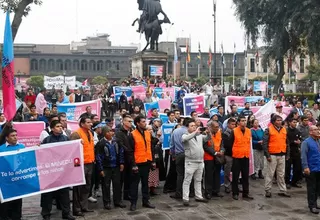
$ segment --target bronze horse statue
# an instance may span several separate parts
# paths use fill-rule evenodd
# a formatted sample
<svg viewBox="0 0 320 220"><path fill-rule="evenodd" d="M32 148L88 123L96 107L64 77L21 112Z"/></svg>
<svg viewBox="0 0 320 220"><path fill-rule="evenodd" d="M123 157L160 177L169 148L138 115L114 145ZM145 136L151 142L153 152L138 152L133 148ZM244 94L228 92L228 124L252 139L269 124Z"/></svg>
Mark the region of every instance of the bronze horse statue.
<svg viewBox="0 0 320 220"><path fill-rule="evenodd" d="M160 0L137 0L139 6L139 10L143 11L142 12L142 15L133 22L132 26L134 26L137 21L138 21L139 25L139 27L137 31L140 33L145 33L145 38L147 42L147 44L143 50L141 51L145 51L148 47L150 44L150 49L158 51L158 41L159 37L162 33L162 30L161 25L164 23L171 23L169 19L165 13L163 11L160 2ZM163 20L159 20L158 17L159 13L163 14L164 18Z"/></svg>

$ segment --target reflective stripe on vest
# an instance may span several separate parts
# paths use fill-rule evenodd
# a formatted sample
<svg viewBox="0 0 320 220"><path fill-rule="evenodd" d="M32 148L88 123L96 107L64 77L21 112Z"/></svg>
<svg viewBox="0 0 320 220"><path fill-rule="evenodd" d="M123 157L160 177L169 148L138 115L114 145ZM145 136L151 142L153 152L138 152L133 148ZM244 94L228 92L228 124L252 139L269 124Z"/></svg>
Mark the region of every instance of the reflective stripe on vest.
<svg viewBox="0 0 320 220"><path fill-rule="evenodd" d="M214 136L213 134L210 141L209 139L208 143L207 141L208 147L212 148L214 146L215 153L216 152L220 152L220 148L222 140L222 135L220 129ZM206 152L204 154L204 160L213 160L214 158L213 156ZM212 140L214 144L212 146Z"/></svg>
<svg viewBox="0 0 320 220"><path fill-rule="evenodd" d="M269 125L269 142L268 149L270 154L273 154L286 153L286 149L287 145L286 143L287 133L286 129L283 127L282 127L279 132L274 126L275 125L271 125L270 127Z"/></svg>
<svg viewBox="0 0 320 220"><path fill-rule="evenodd" d="M84 164L87 164L92 163L95 161L94 148L94 139L92 133L89 131L84 131L84 129L80 128L76 131L78 133L83 142L83 146L84 160ZM88 137L87 132L88 132L90 137L90 141L89 142Z"/></svg>
<svg viewBox="0 0 320 220"><path fill-rule="evenodd" d="M143 137L141 133L140 133L137 129L133 131L132 134L134 141L134 152L135 162L136 164L148 162L146 161L152 161L151 142L151 133L148 131L144 131L144 136L146 137Z"/></svg>
<svg viewBox="0 0 320 220"><path fill-rule="evenodd" d="M237 158L249 158L251 149L251 133L250 129L246 128L244 134L241 130L240 127L238 127L234 129L234 142L232 150L232 157Z"/></svg>

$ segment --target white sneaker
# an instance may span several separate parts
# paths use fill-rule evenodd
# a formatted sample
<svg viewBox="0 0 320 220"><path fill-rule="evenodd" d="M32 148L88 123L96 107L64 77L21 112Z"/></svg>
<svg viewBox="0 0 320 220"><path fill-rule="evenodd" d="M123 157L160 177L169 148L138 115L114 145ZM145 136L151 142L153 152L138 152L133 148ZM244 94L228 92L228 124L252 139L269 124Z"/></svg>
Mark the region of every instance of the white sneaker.
<svg viewBox="0 0 320 220"><path fill-rule="evenodd" d="M88 198L88 202L89 201L92 203L97 203L97 199L96 199L91 196L91 197Z"/></svg>

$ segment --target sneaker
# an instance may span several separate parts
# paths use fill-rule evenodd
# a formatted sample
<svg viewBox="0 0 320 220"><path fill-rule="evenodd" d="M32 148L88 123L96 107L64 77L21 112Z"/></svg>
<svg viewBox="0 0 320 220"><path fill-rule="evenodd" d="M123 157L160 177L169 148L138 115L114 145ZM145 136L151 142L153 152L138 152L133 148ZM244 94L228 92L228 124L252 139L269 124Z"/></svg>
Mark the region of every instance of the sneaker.
<svg viewBox="0 0 320 220"><path fill-rule="evenodd" d="M94 197L96 198L101 197L101 195L99 191L100 190L94 190L93 194L93 198Z"/></svg>
<svg viewBox="0 0 320 220"><path fill-rule="evenodd" d="M292 196L286 192L281 192L277 194L280 195L278 196L290 198Z"/></svg>
<svg viewBox="0 0 320 220"><path fill-rule="evenodd" d="M92 203L97 203L97 199L96 199L91 196L91 197L88 198L88 202L89 201Z"/></svg>

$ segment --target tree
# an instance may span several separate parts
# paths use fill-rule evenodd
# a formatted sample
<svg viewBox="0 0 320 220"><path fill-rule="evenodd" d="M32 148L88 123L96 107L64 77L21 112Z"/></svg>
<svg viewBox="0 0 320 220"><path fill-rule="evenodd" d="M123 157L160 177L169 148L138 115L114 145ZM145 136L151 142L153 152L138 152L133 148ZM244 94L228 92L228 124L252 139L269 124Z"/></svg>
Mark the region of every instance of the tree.
<svg viewBox="0 0 320 220"><path fill-rule="evenodd" d="M14 12L14 18L11 25L12 27L12 32L13 42L15 38L16 37L18 30L22 22L22 19L23 17L28 15L31 10L30 4L40 5L42 4L42 0L1 0L0 3L0 8L5 11L9 10L8 9L12 12Z"/></svg>
<svg viewBox="0 0 320 220"><path fill-rule="evenodd" d="M102 76L97 76L93 78L91 82L92 85L99 85L104 84L108 82L107 78Z"/></svg>
<svg viewBox="0 0 320 220"><path fill-rule="evenodd" d="M26 84L29 86L43 88L44 86L44 77L42 76L32 76L27 80Z"/></svg>
<svg viewBox="0 0 320 220"><path fill-rule="evenodd" d="M293 58L297 54L302 55L309 52L309 55L319 54L320 50L320 34L318 30L320 23L320 4L318 0L281 0L233 0L237 17L242 23L245 29L247 37L251 40L251 44L255 49L258 38L262 38L262 39L266 45L265 59L263 62L267 63L271 59L279 61L280 70L275 83L274 92L277 92L284 75L284 58L289 56Z"/></svg>

